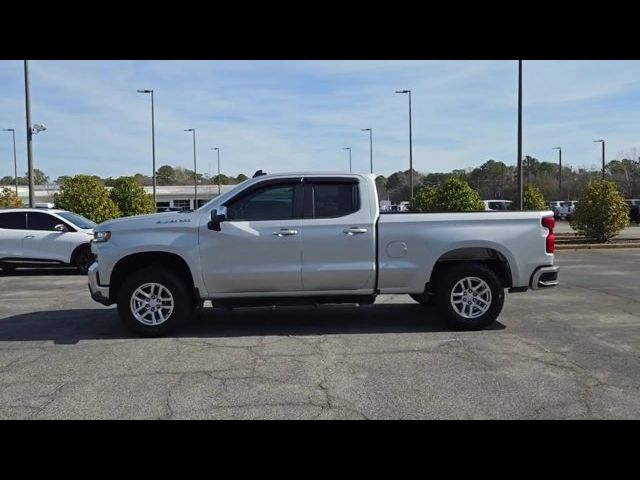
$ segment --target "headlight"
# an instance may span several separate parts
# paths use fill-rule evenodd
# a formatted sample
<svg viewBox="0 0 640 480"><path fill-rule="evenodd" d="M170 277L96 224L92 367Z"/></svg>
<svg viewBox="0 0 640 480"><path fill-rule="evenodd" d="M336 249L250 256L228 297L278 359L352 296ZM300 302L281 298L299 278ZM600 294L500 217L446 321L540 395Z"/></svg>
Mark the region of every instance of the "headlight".
<svg viewBox="0 0 640 480"><path fill-rule="evenodd" d="M109 231L97 231L99 232L94 232L94 242L98 243L101 242L105 242L109 240L111 236L111 232Z"/></svg>

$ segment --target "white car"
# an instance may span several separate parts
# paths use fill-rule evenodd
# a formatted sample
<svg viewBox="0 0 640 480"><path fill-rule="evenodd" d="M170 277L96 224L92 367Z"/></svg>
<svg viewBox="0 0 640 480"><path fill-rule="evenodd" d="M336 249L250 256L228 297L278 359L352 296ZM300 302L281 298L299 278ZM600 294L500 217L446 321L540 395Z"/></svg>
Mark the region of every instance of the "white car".
<svg viewBox="0 0 640 480"><path fill-rule="evenodd" d="M579 201L565 201L560 203L560 209L557 216L566 220L570 220L573 213Z"/></svg>
<svg viewBox="0 0 640 480"><path fill-rule="evenodd" d="M512 209L513 202L506 200L483 200L484 207L485 211L506 211Z"/></svg>
<svg viewBox="0 0 640 480"><path fill-rule="evenodd" d="M83 273L87 272L88 268L95 259L90 248L95 223L77 214L59 209L37 208L20 208L16 209L0 209L0 267L5 273L17 267L74 266Z"/></svg>

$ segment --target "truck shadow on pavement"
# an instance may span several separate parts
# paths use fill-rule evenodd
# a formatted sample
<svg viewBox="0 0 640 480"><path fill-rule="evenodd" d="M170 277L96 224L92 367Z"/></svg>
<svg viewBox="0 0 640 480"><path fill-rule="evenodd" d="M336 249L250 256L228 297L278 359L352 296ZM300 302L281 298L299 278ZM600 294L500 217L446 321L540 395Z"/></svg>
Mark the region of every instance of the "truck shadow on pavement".
<svg viewBox="0 0 640 480"><path fill-rule="evenodd" d="M361 306L284 307L273 310L266 308L237 309L232 311L208 308L201 310L190 323L167 337L172 338L194 337L211 338L265 336L285 336L404 333L432 333L453 331L435 308L411 304L398 303ZM52 341L56 344L75 344L83 340L135 339L140 337L126 329L119 319L115 308L103 309L90 309L46 311L15 315L0 320L0 342L21 341ZM505 328L501 322L494 322L487 330L501 330Z"/></svg>
<svg viewBox="0 0 640 480"><path fill-rule="evenodd" d="M31 268L19 268L12 271L0 270L0 277L19 277L42 276L58 275L63 276L79 276L86 275L82 273L75 267L71 266L65 267Z"/></svg>

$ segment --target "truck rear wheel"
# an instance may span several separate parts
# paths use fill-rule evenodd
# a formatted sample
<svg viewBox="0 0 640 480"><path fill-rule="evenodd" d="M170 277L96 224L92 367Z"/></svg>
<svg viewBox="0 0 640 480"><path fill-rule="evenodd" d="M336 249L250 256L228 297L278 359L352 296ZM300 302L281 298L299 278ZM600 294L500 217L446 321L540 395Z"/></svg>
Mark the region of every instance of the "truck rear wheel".
<svg viewBox="0 0 640 480"><path fill-rule="evenodd" d="M488 326L496 320L502 309L504 301L504 286L493 270L480 263L471 262L458 264L451 267L442 276L437 291L437 304L439 309L453 328L457 330L480 330Z"/></svg>
<svg viewBox="0 0 640 480"><path fill-rule="evenodd" d="M117 306L120 318L128 328L145 337L156 337L165 335L180 326L185 324L193 315L195 307L195 302L184 282L172 272L162 267L149 267L134 273L127 279L119 290Z"/></svg>

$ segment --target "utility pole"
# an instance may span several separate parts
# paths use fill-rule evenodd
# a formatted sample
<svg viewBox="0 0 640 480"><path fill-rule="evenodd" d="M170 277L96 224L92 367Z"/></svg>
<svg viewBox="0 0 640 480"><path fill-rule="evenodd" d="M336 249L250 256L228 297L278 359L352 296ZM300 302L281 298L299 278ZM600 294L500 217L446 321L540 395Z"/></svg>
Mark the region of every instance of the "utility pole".
<svg viewBox="0 0 640 480"><path fill-rule="evenodd" d="M518 195L517 204L518 210L523 210L523 173L522 150L522 60L518 60L518 122L517 145L517 184Z"/></svg>
<svg viewBox="0 0 640 480"><path fill-rule="evenodd" d="M34 208L34 185L33 164L32 141L32 137L33 133L31 123L30 98L29 73L28 66L28 60L24 60L25 91L26 122L27 144L28 168L29 198L29 207Z"/></svg>

